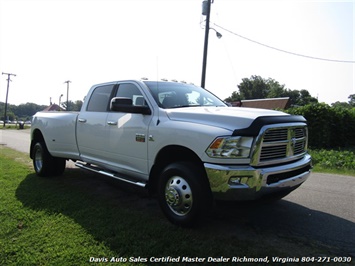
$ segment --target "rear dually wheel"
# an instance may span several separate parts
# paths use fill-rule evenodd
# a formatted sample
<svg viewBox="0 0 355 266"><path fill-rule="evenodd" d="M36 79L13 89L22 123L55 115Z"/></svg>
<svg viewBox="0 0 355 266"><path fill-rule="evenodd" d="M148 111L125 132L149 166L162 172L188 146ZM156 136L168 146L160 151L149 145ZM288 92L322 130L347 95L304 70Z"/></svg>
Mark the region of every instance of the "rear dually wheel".
<svg viewBox="0 0 355 266"><path fill-rule="evenodd" d="M44 142L38 142L34 145L32 157L34 169L37 175L45 177L46 176L51 176L60 175L64 172L65 168L65 163L66 165L65 159L61 158L54 157L49 153L47 148Z"/></svg>

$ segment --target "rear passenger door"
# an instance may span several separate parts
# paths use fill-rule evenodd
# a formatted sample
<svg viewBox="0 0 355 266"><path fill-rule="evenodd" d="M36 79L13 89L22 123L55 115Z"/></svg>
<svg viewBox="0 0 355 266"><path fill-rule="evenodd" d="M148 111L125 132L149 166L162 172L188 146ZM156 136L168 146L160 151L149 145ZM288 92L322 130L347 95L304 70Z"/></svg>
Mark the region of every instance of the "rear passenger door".
<svg viewBox="0 0 355 266"><path fill-rule="evenodd" d="M101 164L106 164L109 159L110 161L110 155L107 149L108 130L109 130L108 126L106 122L109 111L109 104L115 89L115 83L98 86L94 89L91 95L85 110L82 109L78 117L77 128L77 140L78 146L82 159L87 162Z"/></svg>

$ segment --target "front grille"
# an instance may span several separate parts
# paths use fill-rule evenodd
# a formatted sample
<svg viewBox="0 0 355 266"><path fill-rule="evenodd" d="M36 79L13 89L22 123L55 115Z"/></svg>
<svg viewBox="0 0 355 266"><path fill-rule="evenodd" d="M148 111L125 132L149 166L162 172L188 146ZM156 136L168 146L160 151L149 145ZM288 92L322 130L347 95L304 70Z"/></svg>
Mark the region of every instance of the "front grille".
<svg viewBox="0 0 355 266"><path fill-rule="evenodd" d="M307 130L306 126L291 126L289 127L281 127L269 128L265 130L261 138L262 138L260 143L261 147L259 157L258 164L270 164L279 162L292 160L297 158L301 156L306 152L307 146Z"/></svg>
<svg viewBox="0 0 355 266"><path fill-rule="evenodd" d="M262 148L261 153L260 158L263 160L271 159L284 158L287 151L287 146L285 145L277 145L279 146L275 146L263 147L263 150Z"/></svg>
<svg viewBox="0 0 355 266"><path fill-rule="evenodd" d="M267 131L264 136L263 139L264 142L271 142L278 141L287 140L287 136L288 130L287 128L283 128L281 129L273 129L267 130Z"/></svg>

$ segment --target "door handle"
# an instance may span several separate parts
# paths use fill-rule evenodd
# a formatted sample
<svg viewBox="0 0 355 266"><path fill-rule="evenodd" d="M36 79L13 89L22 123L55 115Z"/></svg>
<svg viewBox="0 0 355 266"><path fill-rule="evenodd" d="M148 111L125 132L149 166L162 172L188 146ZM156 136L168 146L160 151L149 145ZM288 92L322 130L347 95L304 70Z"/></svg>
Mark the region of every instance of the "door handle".
<svg viewBox="0 0 355 266"><path fill-rule="evenodd" d="M78 121L82 123L86 123L88 121L86 119L82 118L78 118Z"/></svg>
<svg viewBox="0 0 355 266"><path fill-rule="evenodd" d="M116 125L119 123L112 121L108 121L107 124L110 125Z"/></svg>

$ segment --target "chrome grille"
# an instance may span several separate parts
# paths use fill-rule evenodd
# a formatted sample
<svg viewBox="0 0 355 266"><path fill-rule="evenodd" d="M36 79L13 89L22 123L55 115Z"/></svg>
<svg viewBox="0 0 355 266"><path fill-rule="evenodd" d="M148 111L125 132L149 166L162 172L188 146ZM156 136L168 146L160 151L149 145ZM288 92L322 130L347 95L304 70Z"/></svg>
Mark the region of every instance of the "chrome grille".
<svg viewBox="0 0 355 266"><path fill-rule="evenodd" d="M299 142L297 142L294 147L294 154L302 154L305 150L305 142L301 141Z"/></svg>
<svg viewBox="0 0 355 266"><path fill-rule="evenodd" d="M264 164L280 163L286 161L292 160L304 155L306 151L307 147L307 126L291 126L289 127L281 127L269 128L265 130L260 143L261 148L260 150L258 163L259 165Z"/></svg>
<svg viewBox="0 0 355 266"><path fill-rule="evenodd" d="M276 129L268 130L264 136L263 141L265 142L269 142L278 141L287 140L287 134L288 130L287 128L284 128L280 129Z"/></svg>
<svg viewBox="0 0 355 266"><path fill-rule="evenodd" d="M277 145L279 146L275 146L263 147L263 150L262 148L261 153L260 158L267 159L271 159L284 158L286 153L287 146L285 145Z"/></svg>
<svg viewBox="0 0 355 266"><path fill-rule="evenodd" d="M303 138L305 135L305 128L296 128L294 129L295 135L295 137L298 138Z"/></svg>

